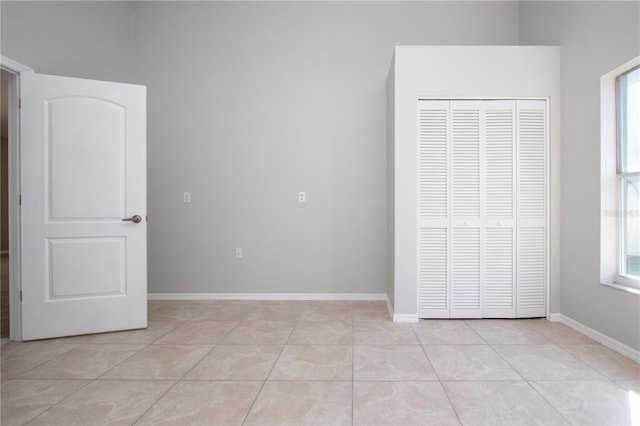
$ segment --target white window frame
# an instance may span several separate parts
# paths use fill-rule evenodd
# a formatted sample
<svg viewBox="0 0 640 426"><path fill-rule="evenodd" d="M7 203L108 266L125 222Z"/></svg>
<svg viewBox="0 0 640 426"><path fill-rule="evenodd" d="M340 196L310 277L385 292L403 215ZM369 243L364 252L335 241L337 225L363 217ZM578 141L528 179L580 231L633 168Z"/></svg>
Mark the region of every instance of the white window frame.
<svg viewBox="0 0 640 426"><path fill-rule="evenodd" d="M620 274L622 263L622 247L623 239L620 233L622 216L621 201L621 184L623 176L629 173L618 173L617 104L616 78L640 65L640 55L601 77L601 239L600 244L601 256L600 279L602 284L640 295L640 280L626 276Z"/></svg>

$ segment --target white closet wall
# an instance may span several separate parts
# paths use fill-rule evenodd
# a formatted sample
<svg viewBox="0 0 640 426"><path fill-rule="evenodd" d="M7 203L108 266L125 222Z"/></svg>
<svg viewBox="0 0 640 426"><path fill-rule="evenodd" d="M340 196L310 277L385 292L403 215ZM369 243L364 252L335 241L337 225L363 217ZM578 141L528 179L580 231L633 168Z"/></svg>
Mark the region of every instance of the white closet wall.
<svg viewBox="0 0 640 426"><path fill-rule="evenodd" d="M422 318L504 318L545 316L545 300L547 280L547 249L546 232L547 198L546 143L546 100L420 100L418 104L418 315Z"/></svg>

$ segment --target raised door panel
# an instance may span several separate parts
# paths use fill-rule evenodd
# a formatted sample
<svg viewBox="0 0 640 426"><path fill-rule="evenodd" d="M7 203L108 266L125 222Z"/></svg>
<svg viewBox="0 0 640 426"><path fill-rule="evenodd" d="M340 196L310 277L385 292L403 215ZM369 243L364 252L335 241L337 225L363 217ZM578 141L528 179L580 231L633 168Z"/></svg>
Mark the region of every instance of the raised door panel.
<svg viewBox="0 0 640 426"><path fill-rule="evenodd" d="M50 171L47 175L48 185L48 216L50 221L89 221L119 219L125 215L125 173L126 109L121 105L102 99L90 97L61 97L46 101L47 115L45 126L48 140L45 166ZM100 194L100 198L93 195Z"/></svg>

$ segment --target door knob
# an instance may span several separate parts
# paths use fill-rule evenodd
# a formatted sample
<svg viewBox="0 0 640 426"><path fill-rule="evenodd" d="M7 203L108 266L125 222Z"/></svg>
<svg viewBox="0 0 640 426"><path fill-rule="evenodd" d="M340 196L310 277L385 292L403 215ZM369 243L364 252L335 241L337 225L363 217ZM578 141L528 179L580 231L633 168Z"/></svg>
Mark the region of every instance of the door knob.
<svg viewBox="0 0 640 426"><path fill-rule="evenodd" d="M135 215L129 218L122 219L122 221L130 221L137 224L138 222L139 224L142 220L142 217L139 215Z"/></svg>

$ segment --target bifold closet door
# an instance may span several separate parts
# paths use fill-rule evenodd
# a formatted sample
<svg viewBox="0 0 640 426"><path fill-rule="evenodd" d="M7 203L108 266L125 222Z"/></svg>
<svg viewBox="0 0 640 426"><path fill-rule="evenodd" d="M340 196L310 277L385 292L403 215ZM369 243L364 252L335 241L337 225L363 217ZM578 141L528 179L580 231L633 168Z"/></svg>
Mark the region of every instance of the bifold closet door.
<svg viewBox="0 0 640 426"><path fill-rule="evenodd" d="M418 102L419 137L418 146L418 267L419 317L426 318L506 318L545 316L547 275L546 210L546 102L533 100L484 100L478 101L437 100Z"/></svg>
<svg viewBox="0 0 640 426"><path fill-rule="evenodd" d="M515 271L516 249L515 220L515 197L516 175L515 169L516 123L516 109L514 100L490 100L486 101L450 101L451 125L451 182L452 210L450 218L452 243L450 254L452 258L450 283L451 291L450 318L515 318L516 280Z"/></svg>
<svg viewBox="0 0 640 426"><path fill-rule="evenodd" d="M481 177L482 169L482 101L450 101L450 138L451 204L450 225L451 245L450 249L451 265L450 283L451 293L450 318L482 318L482 309L483 289L481 285L483 260L482 246L483 232L481 222L483 183Z"/></svg>
<svg viewBox="0 0 640 426"><path fill-rule="evenodd" d="M542 100L518 100L517 107L518 192L517 233L518 237L517 258L517 317L542 317L546 315L547 262L547 154L547 121L546 102Z"/></svg>
<svg viewBox="0 0 640 426"><path fill-rule="evenodd" d="M483 246L484 255L483 294L483 302L482 317L487 318L514 318L516 314L516 207L516 100L492 100L483 102L483 121L484 125L483 138L484 153L483 158L483 171L484 183L482 216L484 233Z"/></svg>
<svg viewBox="0 0 640 426"><path fill-rule="evenodd" d="M449 255L450 238L449 225L450 200L449 189L449 154L450 122L449 101L419 101L418 106L418 206L418 286L419 316L423 318L450 318L450 296L449 279L451 259Z"/></svg>
<svg viewBox="0 0 640 426"><path fill-rule="evenodd" d="M482 249L483 230L481 225L483 181L482 176L482 128L483 103L479 101L420 101L419 106L418 187L418 258L419 316L431 318L482 318L483 293L482 280L483 253Z"/></svg>

